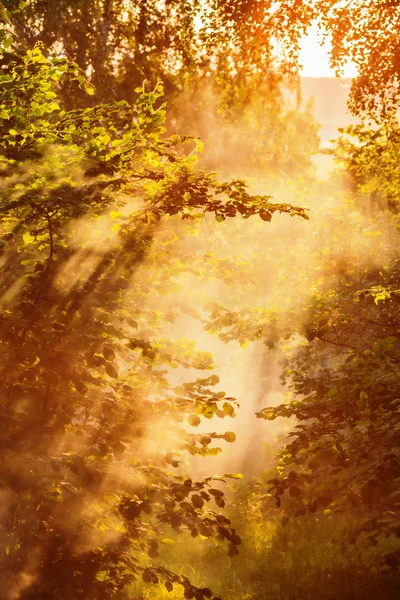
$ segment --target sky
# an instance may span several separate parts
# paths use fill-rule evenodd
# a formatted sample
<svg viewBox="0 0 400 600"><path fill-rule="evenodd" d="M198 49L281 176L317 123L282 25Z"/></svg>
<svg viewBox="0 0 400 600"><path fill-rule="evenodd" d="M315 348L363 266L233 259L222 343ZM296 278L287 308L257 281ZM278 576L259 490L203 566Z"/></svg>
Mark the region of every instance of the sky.
<svg viewBox="0 0 400 600"><path fill-rule="evenodd" d="M302 63L303 67L300 74L305 77L335 77L334 71L329 67L328 50L328 46L325 45L321 47L316 27L314 25L309 31L308 35L304 37L301 43L301 47L300 62ZM344 69L343 78L350 78L356 76L357 72L354 65L350 64Z"/></svg>

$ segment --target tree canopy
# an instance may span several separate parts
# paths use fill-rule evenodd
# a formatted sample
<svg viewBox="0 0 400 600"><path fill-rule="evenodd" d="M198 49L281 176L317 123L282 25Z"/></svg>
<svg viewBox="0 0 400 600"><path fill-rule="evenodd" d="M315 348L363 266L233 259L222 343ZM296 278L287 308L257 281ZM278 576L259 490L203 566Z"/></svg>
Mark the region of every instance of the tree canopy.
<svg viewBox="0 0 400 600"><path fill-rule="evenodd" d="M268 31L264 27L268 7L262 8L260 3L246 0L219 3L194 0L170 0L164 3L153 0L126 3L122 0L61 1L55 5L45 0L29 0L20 11L20 1L6 3L13 16L13 21L19 46L29 47L41 40L50 51L64 54L86 72L95 86L96 102L126 99L131 102L134 89L147 79L154 84L158 78L163 80L167 95L171 95L193 76L197 78L218 74L223 79L231 80L232 76L246 78L248 85L258 72L276 78L278 74L272 70L272 46ZM84 103L88 100L78 94L74 101Z"/></svg>
<svg viewBox="0 0 400 600"><path fill-rule="evenodd" d="M169 592L179 583L186 598L212 598L209 588L195 588L186 577L164 567L158 559L160 545L169 543L168 530L185 531L194 536L217 536L226 541L229 554L235 554L240 538L219 509L224 507L223 491L214 485L213 476L197 481L179 469L181 453L204 454L220 451L211 445L214 440L235 441L234 433L192 433L202 418L235 416L235 400L213 390L219 377L207 375L178 387L167 381L170 367L210 371L213 367L211 355L197 351L189 341L173 342L163 336L164 321L173 321L188 308L183 305L160 311L155 299L168 293L180 271L194 271L192 258L176 260L173 253L177 224L166 225L165 219L178 216L191 227L211 212L219 223L228 217L257 215L269 222L276 211L307 217L305 210L285 204L272 204L269 196L250 196L243 181L220 182L215 175L196 169L196 151L201 143L189 136L165 137L161 83L153 89L140 88L134 105L122 101L69 111L61 110L57 95L62 81L73 81L91 95L95 92L78 66L64 58L45 58L40 42L24 54L14 51L11 33L2 29L1 113L2 213L1 235L2 421L2 475L5 510L2 573L7 590L21 598L127 598L129 584L140 576L145 583L163 582ZM160 446L157 440L166 427L169 441ZM139 265L149 265L140 278L134 278Z"/></svg>
<svg viewBox="0 0 400 600"><path fill-rule="evenodd" d="M200 327L228 342L257 343L280 360L287 397L278 405L260 406L256 416L267 421L292 416L266 489L261 476L256 493L249 483L238 500L253 519L251 502L265 503L278 513L281 525L293 526L294 517L321 515L346 520L345 542L376 549L374 569L390 569L399 565L399 524L400 476L398 385L399 342L398 171L396 3L288 2L170 0L127 3L121 0L58 2L32 0L3 2L0 35L0 310L1 498L2 598L57 600L124 600L138 582L198 600L220 600L212 589L190 579L166 552L180 534L221 545L231 559L243 542L225 506L228 482L242 479L235 466L224 475L197 476L187 468L187 457L213 456L221 452L220 444L236 442L235 432L210 426L217 420L235 418L240 400L221 391L213 357L185 336L170 335L170 327L188 316ZM353 84L351 103L354 113L380 120L378 130L359 125L343 130L333 152L339 167L329 180L315 182L310 174L310 158L318 143L315 123L299 102L287 109L280 84L296 63L299 38L315 19L332 40L332 65L339 70L349 58L357 64L361 75ZM212 164L225 171L245 169L257 181L254 190L275 173L297 203L273 202L269 194L252 192L241 177L222 180L205 166ZM265 240L265 228L272 229L281 214L308 226L307 197L313 195L322 204L314 210L313 239L298 239L288 225ZM218 252L204 252L196 236L209 215L226 232ZM200 125L212 149L199 168L203 143L197 135L184 133L184 124ZM193 302L203 281L210 284L206 300ZM288 53L280 60L273 52L278 37ZM164 98L175 99L170 122ZM220 90L219 104L211 95ZM224 165L221 155L232 153Z"/></svg>
<svg viewBox="0 0 400 600"><path fill-rule="evenodd" d="M349 103L352 113L376 120L396 120L399 97L399 74L400 70L398 36L400 9L398 2L382 0L352 0L345 2L338 0L309 0L298 2L279 0L273 3L275 11L273 15L276 35L282 44L289 60L297 64L300 38L314 22L330 47L330 63L339 75L344 67L350 60L358 69L358 77L353 79Z"/></svg>

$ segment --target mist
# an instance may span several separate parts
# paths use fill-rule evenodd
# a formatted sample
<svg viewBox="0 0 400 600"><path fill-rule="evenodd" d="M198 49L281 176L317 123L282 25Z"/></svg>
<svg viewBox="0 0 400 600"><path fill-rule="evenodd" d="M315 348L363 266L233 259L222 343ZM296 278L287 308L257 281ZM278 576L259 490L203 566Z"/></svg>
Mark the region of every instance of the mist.
<svg viewBox="0 0 400 600"><path fill-rule="evenodd" d="M364 554L373 566L379 561L369 547L360 557L355 509L374 517L360 532L377 550L397 548L391 528L374 538L371 533L389 484L385 466L369 475L369 438L383 440L379 454L396 475L395 455L389 453L393 424L382 417L383 405L391 407L392 398L375 408L374 400L396 389L397 325L395 274L398 260L398 223L389 201L368 190L372 181L353 172L362 143L353 151L345 139L331 144L328 137L337 126L350 125L343 96L342 112L326 110L327 98L313 100L292 81L265 77L258 86L229 86L208 77L185 82L170 109L163 105L164 85L144 83L133 106L124 100L64 112L53 100L64 84L64 59L51 63L37 46L29 55L24 77L11 79L15 126L6 133L0 185L3 214L0 251L0 324L3 328L2 403L3 472L0 517L4 583L0 598L17 600L163 598L173 590L188 599L244 598L295 599L300 579L304 598L309 598L307 583L328 585L332 573L338 590L341 572L363 574ZM349 563L333 548L342 531L351 531ZM263 561L275 577L273 596L264 596ZM351 509L347 514L335 497L348 488ZM24 93L26 84L35 99L41 130L31 118L33 100ZM72 83L85 87L85 77L72 70ZM303 501L305 485L314 483L318 490ZM323 486L333 480L338 489L330 497ZM380 393L371 393L375 374ZM381 489L376 483L381 470L385 479ZM356 474L345 479L349 462ZM358 308L367 325L351 313ZM353 530L342 525L346 516Z"/></svg>

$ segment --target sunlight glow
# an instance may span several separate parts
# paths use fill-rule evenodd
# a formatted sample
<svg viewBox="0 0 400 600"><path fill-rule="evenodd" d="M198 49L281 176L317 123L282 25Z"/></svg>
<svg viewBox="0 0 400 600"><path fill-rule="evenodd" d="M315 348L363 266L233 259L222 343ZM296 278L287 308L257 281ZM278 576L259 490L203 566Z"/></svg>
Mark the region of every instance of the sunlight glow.
<svg viewBox="0 0 400 600"><path fill-rule="evenodd" d="M318 33L316 25L312 25L307 35L303 37L300 43L300 65L302 65L300 71L301 77L335 77L335 73L329 65L329 48L328 44L321 44L321 37ZM342 74L342 78L352 78L358 75L354 64L349 63L345 67Z"/></svg>

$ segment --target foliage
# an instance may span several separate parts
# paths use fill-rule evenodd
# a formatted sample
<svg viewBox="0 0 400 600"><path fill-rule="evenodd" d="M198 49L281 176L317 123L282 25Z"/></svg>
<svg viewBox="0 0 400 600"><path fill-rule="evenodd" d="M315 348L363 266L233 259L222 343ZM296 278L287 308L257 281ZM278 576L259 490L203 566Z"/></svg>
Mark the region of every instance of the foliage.
<svg viewBox="0 0 400 600"><path fill-rule="evenodd" d="M335 150L336 158L344 168L342 172L357 206L374 217L377 240L376 249L386 244L386 259L365 259L358 248L356 253L346 250L339 261L330 248L324 248L318 266L318 278L314 277L308 304L299 319L300 325L293 327L294 320L270 311L256 311L256 322L245 314L225 314L219 307L213 316L214 324L223 324L225 339L265 339L270 348L282 336L302 335L302 341L289 351L283 374L283 382L292 388L293 394L285 404L260 410L258 417L268 420L280 417L297 417L297 422L281 455L277 476L270 481L278 506L287 507L292 514L303 515L322 509L325 514L348 515L350 526L344 544L358 540L367 545L378 546L383 538L398 539L400 535L398 516L399 479L397 387L398 302L399 276L397 251L398 241L398 223L394 217L389 228L386 208L397 214L397 187L398 141L397 123L398 91L397 3L353 2L346 3L321 1L311 3L293 3L279 2L274 16L277 30L286 41L291 58L296 62L299 38L315 20L331 43L331 65L339 71L350 58L358 67L360 75L353 83L350 106L355 114L370 117L386 126L371 130L361 125L344 129ZM394 544L392 551L381 556L381 564L391 568L398 565L399 557L398 545ZM267 332L272 323L274 333Z"/></svg>
<svg viewBox="0 0 400 600"><path fill-rule="evenodd" d="M373 241L370 251L376 255L363 255L359 246L341 256L338 248L336 254L326 247L321 257L325 267L314 284L299 325L293 329L293 316L286 322L281 317L275 339L281 335L302 335L301 342L288 349L283 371L283 382L293 391L285 404L263 408L257 416L270 421L279 417L296 417L296 423L280 456L276 475L270 481L277 505L288 508L289 514L302 515L322 511L326 514L345 515L349 516L348 533L341 539L344 545L360 539L363 544L377 546L382 538L400 538L398 515L400 459L398 452L399 421L398 402L398 309L399 265L396 250L398 243L398 224L394 217L394 226L388 226L388 217L383 214L371 220L371 229L363 231ZM398 548L380 558L386 566L395 566L398 561ZM268 334L268 321L264 321L260 334Z"/></svg>
<svg viewBox="0 0 400 600"><path fill-rule="evenodd" d="M390 585L392 575L381 575L399 564L399 486L400 476L398 388L400 268L398 254L397 130L395 124L373 131L358 127L348 129L336 147L353 199L343 201L338 177L313 191L318 200L331 193L334 199L305 243L292 225L265 240L264 227L277 212L308 219L306 209L272 201L270 196L250 194L242 178L221 182L215 174L196 167L202 144L196 135L166 135L162 83L136 88L134 103L131 89L145 78L164 77L169 95L191 77L206 80L205 91L222 86L227 136L221 145L239 157L228 166L240 170L245 154L254 173L280 170L286 178L309 167L308 151L317 147L315 127L306 114L284 112L278 85L283 71L272 71L271 32L286 28L295 56L297 37L315 16L334 34L333 62L341 66L348 46L364 74L353 90L353 109L390 120L396 97L397 70L378 61L394 54L391 27L383 33L389 41L379 60L369 52L379 32L371 27L363 57L357 46L361 29L372 22L371 2L339 8L338 2L281 3L272 15L271 4L248 1L216 3L182 2L60 2L56 8L41 0L5 3L10 12L2 12L0 95L1 161L0 290L1 368L2 552L3 598L124 599L136 592L163 598L171 592L195 599L218 598L199 574L190 579L172 559L181 533L190 532L196 552L204 539L216 545L202 551L209 571L225 569L228 596L245 586L248 597L309 597L317 586L328 594L330 581L313 553L307 563L307 538L321 526L347 528L340 543L371 557L368 588ZM239 519L256 546L244 538L245 556L231 577L227 573L242 541L224 508L229 479L240 479L240 473L197 478L187 473L185 457L215 455L222 449L214 444L235 442L234 431L205 431L211 418L234 418L239 403L218 389L212 356L187 340L169 336L169 326L188 316L225 341L258 342L284 359L283 382L291 392L283 404L258 410L258 418L293 417L293 428L261 498L248 486L237 495ZM225 231L219 251L206 253L195 236L210 213ZM323 537L329 567L336 581L349 573ZM261 566L267 558L276 575L268 592ZM296 576L284 582L283 557L289 558ZM211 283L204 302L193 303L203 282ZM242 219L256 215L261 218L244 232ZM380 28L389 14L387 5L379 4ZM258 507L268 521L269 533L264 532ZM338 585L337 594L345 598L349 586ZM371 202L373 219L359 200ZM236 249L228 256L223 252L233 240ZM308 196L309 181L297 192ZM334 20L343 8L344 25ZM230 125L245 124L238 135ZM345 19L357 9L352 25ZM369 68L376 59L376 78ZM266 295L267 305L255 304ZM300 524L291 515L306 517ZM204 108L201 93L196 106Z"/></svg>
<svg viewBox="0 0 400 600"><path fill-rule="evenodd" d="M392 125L390 129L382 128L372 130L360 125L340 130L341 135L336 144L335 151L335 160L345 169L347 184L354 195L364 205L366 210L377 213L388 208L392 211L397 213L399 209L399 192L398 171L397 167L399 158L399 132L397 127Z"/></svg>
<svg viewBox="0 0 400 600"><path fill-rule="evenodd" d="M310 598L324 596L335 599L356 600L366 598L370 600L392 600L398 596L400 582L399 575L395 570L383 572L373 566L379 551L376 547L363 552L354 546L348 546L346 553L340 552L334 538L346 522L346 518L329 515L313 515L282 524L282 511L268 506L267 484L262 477L256 481L248 480L232 491L232 498L229 503L232 519L238 526L242 539L240 556L229 558L217 542L205 546L195 542L189 549L178 536L174 536L174 544L169 547L167 562L172 567L183 562L180 557L185 556L185 573L190 573L197 585L202 586L206 580L225 600L278 600L282 598L289 600L306 600ZM160 600L168 596L161 590L141 589L138 584L133 590L133 595ZM267 461L273 457L266 455Z"/></svg>
<svg viewBox="0 0 400 600"><path fill-rule="evenodd" d="M398 452L399 423L397 401L397 319L398 309L395 289L398 278L398 268L395 264L386 277L367 271L361 280L353 276L350 284L347 272L328 295L320 295L313 300L318 309L312 312L307 327L308 343L296 351L283 376L294 390L295 398L287 404L262 410L259 416L266 419L273 419L279 416L296 416L299 422L281 456L281 463L278 468L282 476L271 480L278 505L283 497L289 497L296 516L321 509L339 514L358 512L357 526L351 537L366 533L366 543L376 545L380 535L399 537L398 506L399 499L398 478L400 459ZM395 557L387 557L388 564L393 564Z"/></svg>
<svg viewBox="0 0 400 600"><path fill-rule="evenodd" d="M331 183L324 183L324 194L332 194L331 202L313 211L312 238L302 237L299 244L286 228L291 247L288 253L264 259L266 272L272 277L273 284L269 284L267 300L241 308L221 302L213 305L205 325L209 331L218 332L224 342L236 340L243 346L250 341L264 344L283 365L283 388L288 392L278 406L270 405L258 411L257 416L268 421L282 417L291 418L290 432L277 462L275 473L270 478L270 493L279 508L292 516L309 516L316 512L348 519L346 535L341 537L342 546L358 541L367 546L377 546L389 555L378 558L386 567L397 565L399 529L398 517L400 457L398 453L399 417L397 404L398 376L398 311L399 277L398 248L399 236L397 215L382 211L365 214L365 198L348 199L348 194L338 189L341 178L336 174ZM392 540L386 548L380 544L385 537ZM296 269L295 257L302 262L302 266ZM322 197L317 186L316 198Z"/></svg>
<svg viewBox="0 0 400 600"><path fill-rule="evenodd" d="M301 108L299 101L288 103L288 87L295 85L278 67L271 54L272 48L266 23L269 8L257 2L241 1L219 3L175 0L166 3L155 1L125 3L121 0L82 2L60 2L55 6L43 0L31 0L27 2L7 2L18 49L29 49L39 41L44 43L48 54L58 57L64 56L77 63L93 85L94 95L88 95L78 80L71 77L62 79L58 92L61 107L69 110L105 102L124 100L133 103L135 88L147 79L153 85L162 79L165 96L171 108L168 115L168 131L173 133L190 130L206 142L206 152L202 160L206 168L229 171L239 177L262 173L265 180L293 178L310 166L310 155L318 149L317 127L308 109ZM250 25L253 36L248 35Z"/></svg>
<svg viewBox="0 0 400 600"><path fill-rule="evenodd" d="M201 158L201 163L209 168L224 172L228 175L252 177L258 182L266 182L276 191L277 187L288 180L298 179L312 172L312 158L319 150L318 126L312 115L311 107L303 105L289 93L267 79L263 79L252 85L247 81L241 82L236 81L222 91L222 96L227 105L217 110L221 103L221 88L207 81L185 91L176 102L170 114L170 122L174 129L192 127L205 143L205 151Z"/></svg>
<svg viewBox="0 0 400 600"><path fill-rule="evenodd" d="M22 3L18 0L11 0L5 4L13 15L13 21L19 43L31 48L39 40L56 53L63 52L89 74L96 89L96 101L133 100L133 90L146 79L154 82L163 79L168 97L175 92L193 75L198 80L217 72L227 82L234 76L255 78L256 72L264 74L272 70L271 42L266 24L267 7L263 8L260 3L247 0L231 1L220 3L195 0L170 0L164 3L153 0L126 3L122 0L106 0L100 3L96 0L62 1L55 5L43 0L30 0ZM87 103L87 99L74 90L75 102ZM252 36L247 35L251 27Z"/></svg>
<svg viewBox="0 0 400 600"><path fill-rule="evenodd" d="M226 541L231 554L241 540L219 509L224 507L223 491L215 487L211 476L196 482L179 467L182 453L206 455L218 452L212 440L235 441L234 433L196 433L192 430L203 418L234 416L234 400L212 389L219 379L213 374L179 386L168 382L168 371L175 367L207 371L213 368L212 358L186 341L174 342L163 337L164 324L179 317L181 306L162 311L155 300L174 288L174 279L187 265L173 259L174 227L168 228L165 218L178 215L192 228L209 211L220 221L238 214L245 218L257 214L267 222L276 210L306 217L305 210L284 204L273 205L268 196L249 196L243 181L219 182L214 175L195 169L196 154L185 152L185 144L198 145L198 140L182 136L164 137L164 106L155 107L162 93L161 83L153 90L139 89L137 102L131 106L125 101L65 112L56 101L60 84L68 78L93 93L78 66L61 59L45 59L40 43L24 55L13 52L9 34L3 29L1 89L2 131L1 318L2 492L3 504L2 571L5 591L23 598L125 598L128 584L140 577L147 583L163 583L168 591L180 584L186 598L211 598L210 589L193 587L188 578L171 571L158 562L160 544L168 544L169 530L190 531L192 536L218 536ZM140 278L136 276L139 266L146 267Z"/></svg>
<svg viewBox="0 0 400 600"><path fill-rule="evenodd" d="M349 104L354 114L367 116L379 121L396 120L399 97L399 80L400 58L398 46L398 25L400 14L400 5L396 1L354 0L343 2L339 0L321 0L302 2L278 0L275 4L274 20L276 33L285 49L286 57L296 65L298 60L299 40L312 24L316 23L323 36L330 44L330 64L339 74L348 61L353 62L358 70L358 77L353 80Z"/></svg>

